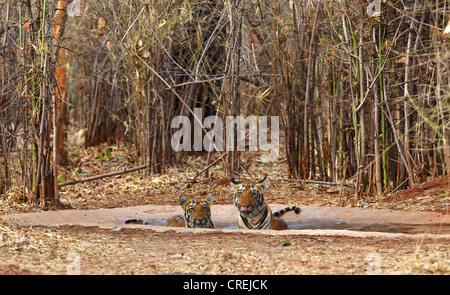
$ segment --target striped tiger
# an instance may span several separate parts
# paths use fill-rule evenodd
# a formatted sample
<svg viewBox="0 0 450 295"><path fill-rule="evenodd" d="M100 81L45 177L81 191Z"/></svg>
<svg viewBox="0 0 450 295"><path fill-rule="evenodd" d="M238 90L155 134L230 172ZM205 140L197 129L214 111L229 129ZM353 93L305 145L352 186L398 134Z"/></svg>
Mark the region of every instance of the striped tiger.
<svg viewBox="0 0 450 295"><path fill-rule="evenodd" d="M206 199L196 200L192 198L190 199L184 196L180 196L179 200L182 207L184 211L184 217L180 215L173 216L167 220L165 226L172 227L204 228L216 228L211 218L211 207L212 193L209 193Z"/></svg>
<svg viewBox="0 0 450 295"><path fill-rule="evenodd" d="M268 185L269 178L266 175L263 179L256 183L242 183L234 178L231 178L231 183L234 193L234 205L238 208L239 212L237 229L266 229L283 230L288 228L288 226L284 220L280 218L286 213L293 210L298 215L302 210L296 206L287 207L273 213L267 204L264 196L264 192Z"/></svg>

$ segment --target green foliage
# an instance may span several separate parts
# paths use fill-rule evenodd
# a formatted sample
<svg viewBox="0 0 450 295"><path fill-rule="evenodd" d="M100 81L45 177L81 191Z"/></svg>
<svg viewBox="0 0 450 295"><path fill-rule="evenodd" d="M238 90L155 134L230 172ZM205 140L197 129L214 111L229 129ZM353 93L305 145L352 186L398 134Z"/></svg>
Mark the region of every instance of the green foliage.
<svg viewBox="0 0 450 295"><path fill-rule="evenodd" d="M112 156L111 149L108 147L106 147L105 152L102 152L102 150L100 147L97 151L99 152L99 156L102 162L107 162L111 160Z"/></svg>

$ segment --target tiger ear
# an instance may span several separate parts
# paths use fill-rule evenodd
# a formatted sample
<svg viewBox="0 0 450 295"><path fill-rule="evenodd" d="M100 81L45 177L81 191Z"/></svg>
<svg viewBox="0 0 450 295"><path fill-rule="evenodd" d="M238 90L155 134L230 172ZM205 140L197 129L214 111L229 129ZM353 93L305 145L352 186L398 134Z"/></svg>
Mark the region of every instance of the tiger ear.
<svg viewBox="0 0 450 295"><path fill-rule="evenodd" d="M207 201L211 203L213 194L211 193L209 193L206 199Z"/></svg>
<svg viewBox="0 0 450 295"><path fill-rule="evenodd" d="M188 200L189 199L185 196L181 195L179 198L180 203L183 208L184 206L184 205Z"/></svg>
<svg viewBox="0 0 450 295"><path fill-rule="evenodd" d="M237 179L233 178L230 179L231 183L231 187L232 191L236 191L238 185L241 184Z"/></svg>
<svg viewBox="0 0 450 295"><path fill-rule="evenodd" d="M262 180L258 181L258 186L264 189L264 190L268 187L269 177L266 175Z"/></svg>

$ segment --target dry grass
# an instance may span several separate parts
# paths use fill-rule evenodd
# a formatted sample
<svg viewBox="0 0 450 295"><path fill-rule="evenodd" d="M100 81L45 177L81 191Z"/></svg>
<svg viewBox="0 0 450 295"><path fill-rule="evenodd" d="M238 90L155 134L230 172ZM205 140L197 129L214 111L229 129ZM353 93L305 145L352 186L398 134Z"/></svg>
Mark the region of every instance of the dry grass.
<svg viewBox="0 0 450 295"><path fill-rule="evenodd" d="M168 232L164 233L156 233L146 230L124 229L118 233L96 228L83 228L69 227L53 230L42 228L32 228L13 227L3 223L0 227L0 274L65 274L73 261L69 255L79 255L82 274L155 274L178 273L213 274L365 274L370 263L374 261L374 257L379 257L381 274L450 274L450 246L448 241L427 239L421 240L368 238L364 239L345 237L319 237L285 236L291 242L291 246L282 246L279 237L251 234L244 237L240 233L231 234L217 233L205 234Z"/></svg>

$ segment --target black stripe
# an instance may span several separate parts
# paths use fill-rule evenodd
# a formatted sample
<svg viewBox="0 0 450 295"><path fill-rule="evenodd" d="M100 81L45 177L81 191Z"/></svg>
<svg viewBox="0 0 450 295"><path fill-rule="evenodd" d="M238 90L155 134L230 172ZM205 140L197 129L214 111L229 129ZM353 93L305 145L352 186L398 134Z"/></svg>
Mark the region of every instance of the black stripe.
<svg viewBox="0 0 450 295"><path fill-rule="evenodd" d="M276 217L277 217L281 216L290 211L294 211L297 215L298 214L301 212L301 208L297 206L290 206L292 207L287 207L278 211L277 211L272 214Z"/></svg>
<svg viewBox="0 0 450 295"><path fill-rule="evenodd" d="M249 223L246 218L241 216L241 220L242 220L246 228L251 229L252 229L251 225Z"/></svg>
<svg viewBox="0 0 450 295"><path fill-rule="evenodd" d="M262 217L257 224L260 224L256 227L259 229L264 229L267 224L266 217L267 219L268 213L268 209L266 205L265 210L262 215ZM269 221L270 223L270 219L269 217Z"/></svg>
<svg viewBox="0 0 450 295"><path fill-rule="evenodd" d="M185 220L183 216L179 215L175 215L171 217L166 221L166 222L165 226L172 227L184 227L184 224L183 224Z"/></svg>
<svg viewBox="0 0 450 295"><path fill-rule="evenodd" d="M149 225L150 223L143 221L145 220L139 219L128 219L130 220L126 220L125 223L126 224L138 224Z"/></svg>
<svg viewBox="0 0 450 295"><path fill-rule="evenodd" d="M280 215L285 213L286 212L282 209L273 213L274 216L277 217Z"/></svg>
<svg viewBox="0 0 450 295"><path fill-rule="evenodd" d="M266 205L263 212L260 217L255 224L250 223L251 218L248 218L244 216L240 215L240 219L243 223L241 225L239 221L238 224L238 228L257 229L267 229L271 227L271 215L269 215L269 209Z"/></svg>

